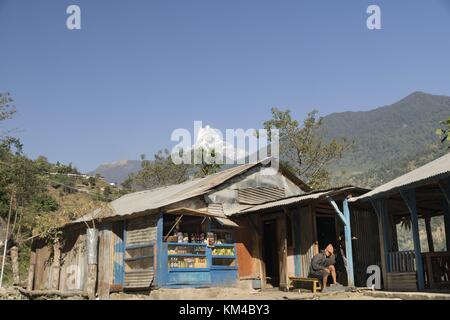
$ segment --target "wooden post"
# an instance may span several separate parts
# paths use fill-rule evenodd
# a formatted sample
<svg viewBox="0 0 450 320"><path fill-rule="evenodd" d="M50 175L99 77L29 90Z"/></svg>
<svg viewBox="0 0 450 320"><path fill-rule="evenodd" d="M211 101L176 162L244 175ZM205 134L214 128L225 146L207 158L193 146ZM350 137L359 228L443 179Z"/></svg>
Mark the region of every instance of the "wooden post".
<svg viewBox="0 0 450 320"><path fill-rule="evenodd" d="M434 289L435 285L433 271L431 260L431 255L429 254L425 254L425 263L427 270L427 277L429 289Z"/></svg>
<svg viewBox="0 0 450 320"><path fill-rule="evenodd" d="M431 225L431 219L429 215L428 215L424 218L425 222L426 232L427 236L427 240L429 252L434 252L434 246L432 234Z"/></svg>
<svg viewBox="0 0 450 320"><path fill-rule="evenodd" d="M382 199L371 200L372 205L377 216L378 224L379 235L380 249L381 267L383 282L384 289L388 289L389 287L387 275L389 271L387 267L388 257L386 238L386 233L384 232L385 226L383 217L385 216L383 212L388 211L387 202L386 198L380 198Z"/></svg>
<svg viewBox="0 0 450 320"><path fill-rule="evenodd" d="M446 240L446 247L447 251L450 251L450 178L448 178L439 181L439 185L444 197L443 205L444 209L443 211L444 215L445 232Z"/></svg>
<svg viewBox="0 0 450 320"><path fill-rule="evenodd" d="M293 227L294 250L294 258L295 276L300 277L301 275L301 267L302 269L301 262L301 236L300 217L301 211L300 207L296 207L296 212L292 214L291 215L291 220Z"/></svg>
<svg viewBox="0 0 450 320"><path fill-rule="evenodd" d="M263 223L261 217L258 215L255 216L256 224L256 228L257 232L256 236L257 242L256 240L257 246L256 250L259 263L259 273L261 284L261 289L265 288L267 282L266 275L266 268L264 260L263 251Z"/></svg>
<svg viewBox="0 0 450 320"><path fill-rule="evenodd" d="M416 267L418 284L418 289L423 290L425 286L424 273L424 268L422 258L420 240L419 236L418 215L416 203L415 190L411 189L409 190L401 191L400 193L407 206L411 216L412 229L415 254Z"/></svg>
<svg viewBox="0 0 450 320"><path fill-rule="evenodd" d="M450 203L449 203L446 201L444 201L443 205L444 207L444 211L443 209L444 215L445 234L446 238L446 249L449 253L450 249Z"/></svg>
<svg viewBox="0 0 450 320"><path fill-rule="evenodd" d="M58 290L59 288L60 272L61 256L61 252L60 243L58 242L53 245L53 262L51 270L51 289L54 290Z"/></svg>
<svg viewBox="0 0 450 320"><path fill-rule="evenodd" d="M19 251L17 246L14 245L10 250L11 263L13 278L13 284L15 285L19 285L20 281L19 269L18 252Z"/></svg>
<svg viewBox="0 0 450 320"><path fill-rule="evenodd" d="M96 295L97 268L98 242L98 229L93 228L89 228L86 230L87 252L88 268L88 272L86 284L86 289L88 297L92 300L95 299Z"/></svg>
<svg viewBox="0 0 450 320"><path fill-rule="evenodd" d="M287 211L284 207L284 211L277 216L277 239L279 258L279 286L280 290L287 291L288 289L287 259L287 242L286 223L286 219Z"/></svg>
<svg viewBox="0 0 450 320"><path fill-rule="evenodd" d="M11 218L13 204L14 196L14 190L11 194L11 196L9 206L9 211L8 215L7 224L5 235L5 240L3 246L3 251L1 268L0 273L0 288L4 287L3 286L3 280L5 265L7 252L9 235L10 222Z"/></svg>
<svg viewBox="0 0 450 320"><path fill-rule="evenodd" d="M101 226L99 234L99 243L98 266L98 291L99 299L104 300L109 300L110 288L113 276L113 270L112 237L112 224L108 223Z"/></svg>
<svg viewBox="0 0 450 320"><path fill-rule="evenodd" d="M313 256L318 254L320 250L318 242L318 233L317 228L316 213L314 205L310 205L309 207L312 218L313 232Z"/></svg>
<svg viewBox="0 0 450 320"><path fill-rule="evenodd" d="M32 291L33 290L34 280L35 271L36 259L36 252L34 248L34 246L33 244L31 249L30 256L30 261L28 271L27 285L27 289L28 291Z"/></svg>
<svg viewBox="0 0 450 320"><path fill-rule="evenodd" d="M165 281L163 275L164 266L163 263L162 259L163 241L163 211L161 211L158 218L157 222L156 241L156 283L159 287L163 286Z"/></svg>
<svg viewBox="0 0 450 320"><path fill-rule="evenodd" d="M251 231L252 243L252 275L259 275L261 289L264 289L266 283L265 274L265 266L263 258L262 249L262 231L261 220L259 216L255 215L246 215L246 218Z"/></svg>

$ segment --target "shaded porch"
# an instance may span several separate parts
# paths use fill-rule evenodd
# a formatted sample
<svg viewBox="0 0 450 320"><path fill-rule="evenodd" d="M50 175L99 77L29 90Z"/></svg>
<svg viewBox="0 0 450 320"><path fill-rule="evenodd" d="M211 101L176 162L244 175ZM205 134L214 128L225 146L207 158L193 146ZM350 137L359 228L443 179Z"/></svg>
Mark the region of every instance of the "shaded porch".
<svg viewBox="0 0 450 320"><path fill-rule="evenodd" d="M440 158L387 183L362 196L349 200L353 202L366 202L372 205L378 218L382 270L384 289L392 291L416 291L431 290L435 291L450 290L450 215L449 211L450 201L450 153Z"/></svg>
<svg viewBox="0 0 450 320"><path fill-rule="evenodd" d="M288 290L290 286L290 277L296 277L304 278L308 276L312 257L330 243L335 247L337 281L349 287L360 286L365 286L367 278L367 268L372 265L380 265L380 255L377 222L377 218L371 206L365 203L361 203L349 205L348 200L351 196L361 195L368 190L350 186L311 193L262 204L242 211L232 218L238 219L240 224L248 226L240 231L247 233L251 241L248 246L251 253L252 263L243 262L239 265L249 264L252 277L259 283L257 287L266 288L277 287L282 290ZM244 239L244 235L238 233L238 239Z"/></svg>

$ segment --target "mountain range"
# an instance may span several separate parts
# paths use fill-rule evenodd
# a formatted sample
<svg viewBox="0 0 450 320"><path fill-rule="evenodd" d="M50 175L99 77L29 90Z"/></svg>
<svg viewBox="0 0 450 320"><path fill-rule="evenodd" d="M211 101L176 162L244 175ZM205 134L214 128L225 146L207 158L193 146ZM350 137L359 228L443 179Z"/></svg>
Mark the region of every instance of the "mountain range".
<svg viewBox="0 0 450 320"><path fill-rule="evenodd" d="M353 145L341 158L330 165L334 184L351 184L369 187L375 187L428 162L442 155L448 151L440 142L435 133L440 121L447 119L450 115L450 97L446 96L433 95L421 92L415 92L397 102L368 111L334 113L324 117L323 122L326 137L329 139L333 137L344 137L352 141Z"/></svg>
<svg viewBox="0 0 450 320"><path fill-rule="evenodd" d="M99 174L109 182L119 184L126 180L131 173L136 173L140 171L141 167L141 160L121 160L115 162L102 164L94 170L87 173L90 175L94 175Z"/></svg>
<svg viewBox="0 0 450 320"><path fill-rule="evenodd" d="M415 168L449 151L440 144L435 132L439 122L450 117L450 97L446 96L434 95L421 92L415 92L390 105L383 106L367 111L331 113L323 118L323 131L326 139L344 137L353 143L345 153L342 158L330 164L329 168L332 173L332 184L337 185L352 184L367 187L373 187ZM140 160L123 160L112 163L103 164L88 174L94 174L98 173L111 182L121 183L127 178L129 174L138 172L140 168Z"/></svg>

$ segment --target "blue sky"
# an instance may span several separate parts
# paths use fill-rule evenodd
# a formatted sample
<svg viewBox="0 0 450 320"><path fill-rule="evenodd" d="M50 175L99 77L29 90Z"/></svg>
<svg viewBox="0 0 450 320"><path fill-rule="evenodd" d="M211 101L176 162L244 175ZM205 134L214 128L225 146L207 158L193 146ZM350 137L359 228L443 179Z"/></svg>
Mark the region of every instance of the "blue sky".
<svg viewBox="0 0 450 320"><path fill-rule="evenodd" d="M137 159L142 152L150 156L159 149L173 145L169 136L175 128L193 129L193 120L199 120L218 128L259 128L270 115L270 107L289 108L299 120L309 111L315 108L323 115L350 110L366 110L396 101L416 90L439 94L450 95L450 0L396 1L366 0L281 0L178 0L87 1L45 0L36 1L0 0L0 91L10 91L19 113L8 125L22 139L28 156L46 155L50 161L72 162L83 171L94 169L100 163L123 159ZM70 31L66 28L66 7L71 4L80 5L82 12L82 30ZM369 31L366 27L366 9L369 4L378 4L382 11L382 30Z"/></svg>

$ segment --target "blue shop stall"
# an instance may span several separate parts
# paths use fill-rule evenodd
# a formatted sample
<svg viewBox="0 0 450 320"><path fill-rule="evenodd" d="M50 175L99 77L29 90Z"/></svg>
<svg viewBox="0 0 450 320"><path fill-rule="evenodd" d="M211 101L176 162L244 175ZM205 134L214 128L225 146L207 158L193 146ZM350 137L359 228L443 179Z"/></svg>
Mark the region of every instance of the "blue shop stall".
<svg viewBox="0 0 450 320"><path fill-rule="evenodd" d="M158 219L157 237L156 282L157 287L196 287L219 286L230 286L238 282L238 270L235 239L235 228L239 226L224 217L219 217L192 210L175 211L177 212L167 212Z"/></svg>

